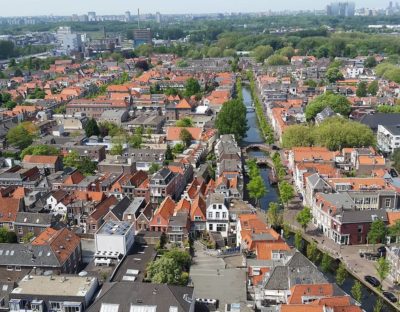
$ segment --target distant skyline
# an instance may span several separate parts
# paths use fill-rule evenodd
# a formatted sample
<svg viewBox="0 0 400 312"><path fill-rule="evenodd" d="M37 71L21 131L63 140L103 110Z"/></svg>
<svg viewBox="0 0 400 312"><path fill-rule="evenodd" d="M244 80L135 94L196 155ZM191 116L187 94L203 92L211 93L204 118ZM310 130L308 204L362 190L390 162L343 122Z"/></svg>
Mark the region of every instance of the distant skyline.
<svg viewBox="0 0 400 312"><path fill-rule="evenodd" d="M21 16L58 15L87 14L88 11L94 11L99 15L111 15L122 14L128 10L134 15L139 7L142 13L154 13L159 12L163 14L186 13L209 13L242 12L265 12L270 10L274 11L291 10L303 10L324 9L326 5L334 1L326 0L304 0L300 1L288 0L273 1L263 0L203 0L199 1L185 0L152 0L148 1L116 0L107 1L101 0L70 0L66 1L48 0L17 0L13 1L5 0L0 0L0 16ZM389 1L367 0L358 0L349 2L356 2L356 7L385 8L389 5Z"/></svg>

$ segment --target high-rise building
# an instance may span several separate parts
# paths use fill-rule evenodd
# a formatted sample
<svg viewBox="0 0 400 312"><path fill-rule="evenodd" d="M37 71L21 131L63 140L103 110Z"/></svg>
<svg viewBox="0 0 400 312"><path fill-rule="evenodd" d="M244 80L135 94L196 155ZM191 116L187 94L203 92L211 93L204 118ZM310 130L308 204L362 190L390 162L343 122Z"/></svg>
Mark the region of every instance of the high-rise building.
<svg viewBox="0 0 400 312"><path fill-rule="evenodd" d="M88 12L88 20L89 22L93 22L97 20L96 16L96 12Z"/></svg>
<svg viewBox="0 0 400 312"><path fill-rule="evenodd" d="M72 32L70 27L63 26L65 27L59 27L56 33L56 37L59 44L60 45L61 53L69 55L70 54L74 52L80 52L82 48L82 44L81 35Z"/></svg>
<svg viewBox="0 0 400 312"><path fill-rule="evenodd" d="M152 34L150 28L146 28L148 29L134 29L133 33L134 45L136 47L141 46L139 45L147 44L151 45L152 43Z"/></svg>
<svg viewBox="0 0 400 312"><path fill-rule="evenodd" d="M161 13L159 12L157 12L156 15L156 21L159 25L161 23L162 19Z"/></svg>
<svg viewBox="0 0 400 312"><path fill-rule="evenodd" d="M125 21L128 22L131 20L131 15L130 11L126 11L125 14Z"/></svg>
<svg viewBox="0 0 400 312"><path fill-rule="evenodd" d="M334 2L327 6L327 15L330 16L342 16L347 17L354 16L355 14L355 3L353 2Z"/></svg>

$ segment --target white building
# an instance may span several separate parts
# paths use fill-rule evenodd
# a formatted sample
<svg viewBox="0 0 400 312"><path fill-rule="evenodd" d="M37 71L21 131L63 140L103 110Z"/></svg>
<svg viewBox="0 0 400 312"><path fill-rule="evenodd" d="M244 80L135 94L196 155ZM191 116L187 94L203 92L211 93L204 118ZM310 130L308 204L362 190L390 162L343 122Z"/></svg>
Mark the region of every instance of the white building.
<svg viewBox="0 0 400 312"><path fill-rule="evenodd" d="M80 51L82 47L81 35L72 32L70 27L60 27L57 31L56 36L57 40L60 45L62 51L61 52L65 54L70 54L71 52Z"/></svg>
<svg viewBox="0 0 400 312"><path fill-rule="evenodd" d="M399 120L399 125L392 126L388 126L378 125L377 138L377 146L381 151L386 153L390 153L394 152L395 149L400 148L400 118Z"/></svg>
<svg viewBox="0 0 400 312"><path fill-rule="evenodd" d="M134 242L134 225L129 222L121 221L106 221L100 228L95 235L95 240L96 252L95 256L96 258L101 256L108 255L112 258L115 256L117 257L120 255L126 255L132 246Z"/></svg>
<svg viewBox="0 0 400 312"><path fill-rule="evenodd" d="M229 211L227 207L224 195L220 193L211 193L207 199L207 209L206 216L207 220L206 225L207 231L212 232L218 232L223 236L221 237L227 238L229 229Z"/></svg>

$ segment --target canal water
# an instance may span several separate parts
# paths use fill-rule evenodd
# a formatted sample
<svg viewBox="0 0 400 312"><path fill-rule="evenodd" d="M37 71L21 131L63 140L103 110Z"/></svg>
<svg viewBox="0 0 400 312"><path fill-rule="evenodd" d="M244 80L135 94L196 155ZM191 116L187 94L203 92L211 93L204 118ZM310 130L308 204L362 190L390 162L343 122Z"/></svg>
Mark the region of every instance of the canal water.
<svg viewBox="0 0 400 312"><path fill-rule="evenodd" d="M254 111L250 112L248 111L246 116L247 120L248 129L246 136L242 142L243 147L254 144L260 144L265 143L257 124L257 117ZM279 202L279 197L277 188L271 185L268 176L271 168L265 167L260 168L261 174L267 188L268 192L261 200L261 208L266 211L270 202ZM376 302L377 296L367 288L363 286L362 291L363 296L362 301L362 308L368 312L372 312ZM250 89L246 85L242 89L243 97L246 107L253 107ZM341 287L347 294L351 294L351 289L355 281L354 277L349 276ZM324 273L328 280L333 283L335 282L335 276L330 273L326 274ZM396 311L391 307L385 305L381 312L392 312ZM265 154L261 151L251 151L248 155L261 156ZM289 243L293 244L292 239L289 239Z"/></svg>
<svg viewBox="0 0 400 312"><path fill-rule="evenodd" d="M262 137L262 135L257 124L257 117L255 111L247 112L247 120L248 130L245 137L242 142L243 147L254 144L261 144L265 143ZM270 202L279 202L279 198L277 188L271 185L268 176L271 168L265 167L261 167L260 169L262 177L264 181L267 188L267 193L260 201L261 209L267 210ZM252 108L253 104L250 89L245 86L242 89L243 97L246 108ZM249 155L259 156L263 156L265 152L259 151L250 151Z"/></svg>

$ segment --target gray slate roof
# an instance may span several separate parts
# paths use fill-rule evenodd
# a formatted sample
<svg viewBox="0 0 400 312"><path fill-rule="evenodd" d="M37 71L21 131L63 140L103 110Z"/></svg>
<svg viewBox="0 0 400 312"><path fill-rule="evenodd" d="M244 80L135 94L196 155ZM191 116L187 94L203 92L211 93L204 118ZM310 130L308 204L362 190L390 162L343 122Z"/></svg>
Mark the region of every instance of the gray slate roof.
<svg viewBox="0 0 400 312"><path fill-rule="evenodd" d="M105 284L99 294L96 300L86 311L89 312L96 312L101 310L102 304L119 304L117 312L129 312L131 305L146 306L157 306L157 312L169 312L171 307L177 307L179 312L189 312L190 304L185 298L192 298L193 294L193 288L168 285L164 284L157 284L130 282L117 282L119 283Z"/></svg>

